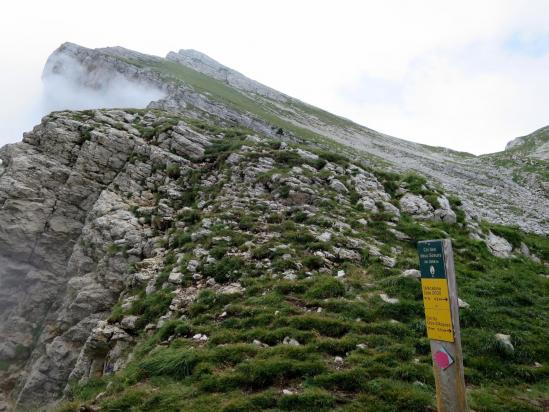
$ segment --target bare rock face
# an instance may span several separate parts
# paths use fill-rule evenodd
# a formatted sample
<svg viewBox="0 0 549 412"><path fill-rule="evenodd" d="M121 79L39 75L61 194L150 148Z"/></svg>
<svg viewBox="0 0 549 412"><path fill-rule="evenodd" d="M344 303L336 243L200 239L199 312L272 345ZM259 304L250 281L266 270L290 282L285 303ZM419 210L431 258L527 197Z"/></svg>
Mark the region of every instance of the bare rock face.
<svg viewBox="0 0 549 412"><path fill-rule="evenodd" d="M160 120L150 111L142 119L136 114L113 110L105 112L90 112L84 119L69 112L52 114L25 136L22 143L7 146L1 149L2 171L0 178L0 303L0 360L15 365L27 362L29 367L13 375L2 376L3 385L22 408L47 403L59 397L85 343L90 339L95 343L99 338L90 338L90 332L110 311L128 281L128 267L144 258L151 233L146 233L131 209L154 206L151 189L169 191L166 181L166 170L178 170L178 174L192 169L192 159L200 156L210 141L179 122L157 146L147 144L134 127L137 120L151 125ZM162 219L171 219L170 210L163 210ZM127 319L124 326L131 329L131 319ZM94 366L91 360L87 372ZM126 341L125 334L119 340Z"/></svg>
<svg viewBox="0 0 549 412"><path fill-rule="evenodd" d="M16 408L31 409L50 405L67 393L69 382L84 382L92 377L115 372L125 366L127 352L135 342L139 331L153 331L175 316L183 314L204 288L223 294L241 294L245 290L238 281L224 284L202 272L204 265L216 261L208 250L198 247L192 250L192 257L183 262L183 254L178 255L161 283L157 280L165 267L166 249L175 242L170 230L184 229L186 224L179 216L196 212L183 204L191 189L203 198L195 206L205 212L224 209L250 210L254 204L286 215L299 210L312 215L318 213L323 194L331 193L349 207L348 197L351 189L364 201L378 202L384 208L400 216L400 210L389 202L394 201L374 175L355 165L346 168L331 162L325 162L323 174L312 165L320 159L314 153L280 144L282 158L299 159L303 163L283 173L273 173L267 181L261 177L277 168L271 147L264 137L242 142L241 149L224 159L231 173L224 174L206 160L213 139L222 145L223 134L214 135L166 111L150 110L91 110L80 112L53 112L24 137L24 142L1 148L0 205L0 329L0 359L10 367L0 371L1 395L10 398ZM396 266L398 250L386 250L391 256L381 255L380 242L371 245L360 239L346 236L345 244L331 247L329 243L336 232L352 231L351 225L343 221L333 221L333 228L313 234L328 245L315 255L329 267L340 261L360 262L365 247L387 267ZM145 325L138 315L127 313L115 321L110 320L113 307L117 302L123 310L128 310L139 296L124 293L138 285L146 295L164 288L174 287L168 311L153 323ZM205 217L199 227L186 233L193 243L212 237L212 227L220 222ZM267 264L267 273L294 281L297 275L292 269L276 275ZM279 191L274 188L288 187L287 196L264 196L269 191ZM214 186L219 187L214 196L215 204L206 193ZM292 249L284 249L283 259L292 259ZM263 233L260 240L266 243L273 234ZM200 183L192 183L196 171L201 174ZM185 276L191 277L194 284L189 287ZM208 338L204 335L197 339L204 343ZM214 237L211 242L228 240ZM253 149L257 155L246 156Z"/></svg>

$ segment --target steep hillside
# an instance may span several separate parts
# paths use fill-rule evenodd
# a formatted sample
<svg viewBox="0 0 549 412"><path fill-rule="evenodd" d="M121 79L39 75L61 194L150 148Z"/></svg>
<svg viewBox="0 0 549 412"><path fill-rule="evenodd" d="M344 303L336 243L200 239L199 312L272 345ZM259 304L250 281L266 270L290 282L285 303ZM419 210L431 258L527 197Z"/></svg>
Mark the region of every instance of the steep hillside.
<svg viewBox="0 0 549 412"><path fill-rule="evenodd" d="M433 410L434 385L424 324L415 245L418 239L453 237L462 309L463 342L470 401L476 411L542 410L548 403L547 382L548 246L547 238L467 219L457 198L448 196L417 174L398 175L355 162L296 136L292 142L157 110L112 110L52 113L18 144L0 150L0 260L0 334L0 379L5 404L33 410L66 397L59 410L257 411L262 410ZM513 348L497 340L498 333L509 334Z"/></svg>
<svg viewBox="0 0 549 412"><path fill-rule="evenodd" d="M137 83L153 85L165 91L167 97L151 103L149 107L176 112L184 108L192 116L207 113L223 120L228 125L241 125L273 137L277 132L290 136L306 137L310 142L323 142L339 153L401 172L418 171L444 187L448 192L461 195L467 213L497 223L517 225L526 230L541 233L547 233L549 211L548 168L546 161L538 162L535 167L524 168L520 162L503 152L504 162L497 156L488 159L439 147L425 146L382 134L292 98L260 84L200 53L192 50L169 53L166 59L145 55L118 47L92 50L68 43L52 54L45 69L45 76L51 75L53 66L58 75L68 77L75 65L84 68L84 73L74 80L82 87L108 87L113 78L121 76Z"/></svg>
<svg viewBox="0 0 549 412"><path fill-rule="evenodd" d="M129 87L163 96L144 109L103 109L52 112L18 143L0 149L0 410L121 411L325 411L434 411L434 385L423 314L416 248L417 240L449 237L453 241L460 299L466 384L471 408L476 411L540 411L549 408L549 297L547 162L536 155L541 137L523 140L508 151L480 157L416 144L387 136L301 102L258 83L194 50L168 54L166 59L119 48L91 50L67 42L51 55L44 70L44 81L78 92L104 93Z"/></svg>

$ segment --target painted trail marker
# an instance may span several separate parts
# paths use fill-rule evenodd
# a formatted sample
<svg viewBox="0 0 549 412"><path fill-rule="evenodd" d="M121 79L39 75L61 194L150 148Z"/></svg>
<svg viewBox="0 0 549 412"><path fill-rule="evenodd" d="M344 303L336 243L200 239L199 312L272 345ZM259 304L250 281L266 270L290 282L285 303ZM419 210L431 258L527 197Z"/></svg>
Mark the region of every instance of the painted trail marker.
<svg viewBox="0 0 549 412"><path fill-rule="evenodd" d="M430 342L436 386L437 406L439 412L463 412L468 411L466 397L463 368L463 360L460 335L458 298L451 242L448 238L444 240L432 240L418 242L418 249L427 334Z"/></svg>

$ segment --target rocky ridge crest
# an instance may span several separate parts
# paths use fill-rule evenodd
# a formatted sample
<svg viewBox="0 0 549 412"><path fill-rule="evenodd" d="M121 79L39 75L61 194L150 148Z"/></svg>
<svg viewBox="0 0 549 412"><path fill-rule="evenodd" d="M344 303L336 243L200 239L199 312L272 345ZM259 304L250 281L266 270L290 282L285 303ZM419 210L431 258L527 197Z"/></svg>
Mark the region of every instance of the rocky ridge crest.
<svg viewBox="0 0 549 412"><path fill-rule="evenodd" d="M442 148L425 146L379 133L301 102L258 83L196 51L183 49L178 53L170 52L166 59L142 54L118 47L92 50L68 43L62 46L49 57L53 61L68 56L86 69L87 78L81 80L82 87L97 87L98 82L106 82L116 74L132 81L149 84L166 92L166 97L151 103L149 107L177 112L181 110L214 116L227 124L240 125L271 136L282 132L288 137L307 134L316 140L329 140L338 144L333 148L348 156L359 157L400 172L413 170L427 176L450 193L459 194L469 214L497 223L518 225L526 230L541 233L547 232L547 215L549 215L548 168L546 159L538 157L521 158L507 151L479 157ZM47 64L45 73L51 71L52 64Z"/></svg>

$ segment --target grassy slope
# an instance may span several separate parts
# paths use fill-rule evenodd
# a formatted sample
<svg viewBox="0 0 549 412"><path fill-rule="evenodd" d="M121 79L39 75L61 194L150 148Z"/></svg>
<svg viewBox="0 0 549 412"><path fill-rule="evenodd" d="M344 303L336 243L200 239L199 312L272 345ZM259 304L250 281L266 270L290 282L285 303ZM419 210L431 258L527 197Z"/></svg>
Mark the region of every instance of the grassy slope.
<svg viewBox="0 0 549 412"><path fill-rule="evenodd" d="M434 411L434 390L428 341L425 337L420 282L399 276L402 270L417 267L416 241L449 236L453 239L460 297L472 306L460 311L467 382L471 407L477 411L539 411L549 400L549 328L549 284L544 267L525 258L502 259L491 256L484 243L472 240L463 226L416 222L404 215L396 228L412 237L409 241L398 241L390 231L384 214L368 214L356 205L353 192L348 193L349 203L337 202L335 193L323 184L316 189L328 200L318 203L319 213L308 217L298 211L276 214L255 203L244 212L219 204L213 213L204 214L196 208L196 194L203 192L214 204L223 184L201 189L200 181L215 170L222 170L228 182L231 172L224 162L230 152L239 150L244 132L230 129L227 139L210 148L205 167L197 174L178 179L190 194L187 204L194 209L179 216L192 227L185 233L170 229L173 253L188 253L200 245L218 257L218 263L201 269L221 282L239 280L246 289L243 294L223 295L205 289L188 309L186 319L170 321L151 337L138 330L139 343L129 366L121 372L73 388L73 401L61 406L61 410L76 410L104 392L96 403L105 411L210 411L309 410L370 411ZM313 258L313 251L346 245L349 237L383 241L382 253L390 253L392 247L402 248L396 268L387 268L365 250L361 250L361 262L339 261L323 276L307 277L305 270L325 265ZM141 327L165 313L171 300L171 286L146 296L140 288L131 292L141 298L127 313L141 315ZM284 175L304 161L279 150L278 144L245 144L255 148L245 154L251 163L258 155L277 158L277 172ZM546 262L549 257L548 238L525 234L513 228L486 226L518 245L522 240ZM377 173L391 193L405 179L411 189L428 197L434 195L421 189L421 177ZM327 244L320 243L310 233L311 228L334 230L332 220L346 222L359 233L344 229ZM265 258L280 272L295 266L299 278L295 280L274 279L254 266ZM210 236L192 243L188 234L198 229L205 217L239 223L214 225ZM494 333L510 333L516 350L509 353L495 341ZM273 248L282 243L294 249L290 263ZM281 236L262 248L258 242L261 233L275 233ZM396 304L386 304L377 296L381 291L401 300ZM164 280L175 263L174 254L166 256ZM250 262L229 255L250 250L254 259ZM288 196L287 188L275 185L270 196ZM198 343L191 338L196 332L208 335L208 343ZM285 336L299 340L300 347L281 344ZM330 161L346 164L345 160L326 153L322 155ZM340 281L332 275L342 268L348 274ZM125 313L118 307L110 321L115 322ZM198 124L200 130L211 130L214 135L221 130ZM357 222L361 217L369 220L366 230ZM270 346L265 348L252 344L254 338ZM215 236L229 236L230 240L216 243ZM335 355L345 358L343 364L335 363ZM319 170L319 175L328 178L328 170ZM282 395L282 389L291 389L292 395ZM270 175L257 177L269 181ZM321 169L323 163L311 164Z"/></svg>
<svg viewBox="0 0 549 412"><path fill-rule="evenodd" d="M141 67L148 67L158 72L165 77L177 82L182 82L190 86L197 91L205 94L214 100L240 111L252 114L274 126L288 130L301 136L313 140L322 139L322 137L306 129L300 128L290 123L283 120L259 106L255 101L222 82L177 63L166 60L159 62L150 61L146 62L135 60L125 60L126 62L137 65Z"/></svg>
<svg viewBox="0 0 549 412"><path fill-rule="evenodd" d="M501 152L481 156L484 160L492 163L497 166L508 168L513 170L513 180L520 184L524 184L527 180L529 175L533 174L537 176L540 181L549 182L549 166L548 162L532 156L538 148L549 141L549 128L545 127L525 137L523 143ZM518 162L517 157L520 159Z"/></svg>
<svg viewBox="0 0 549 412"><path fill-rule="evenodd" d="M508 152L524 155L528 155L534 153L537 147L538 147L549 142L549 127L545 127L534 132L527 136L525 136L524 141L520 144L508 149Z"/></svg>
<svg viewBox="0 0 549 412"><path fill-rule="evenodd" d="M284 117L292 117L291 113L285 113L267 98L260 96L254 99L221 81L217 80L178 63L167 60L158 61L142 60L130 60L114 56L128 63L143 67L147 67L158 72L166 78L177 82L181 82L206 95L214 100L224 104L240 112L249 113L275 127L280 128L308 141L319 143L341 153L345 153L349 156L356 157L358 153L322 135L288 121ZM358 133L363 133L366 128L344 118L340 117L314 106L303 103L297 100L292 100L287 102L288 107L316 118L328 125L342 129L353 130ZM447 155L459 159L475 157L469 153L459 152L444 148L419 144L426 150ZM362 152L360 156L368 159L378 165L387 164L384 160L368 153Z"/></svg>

